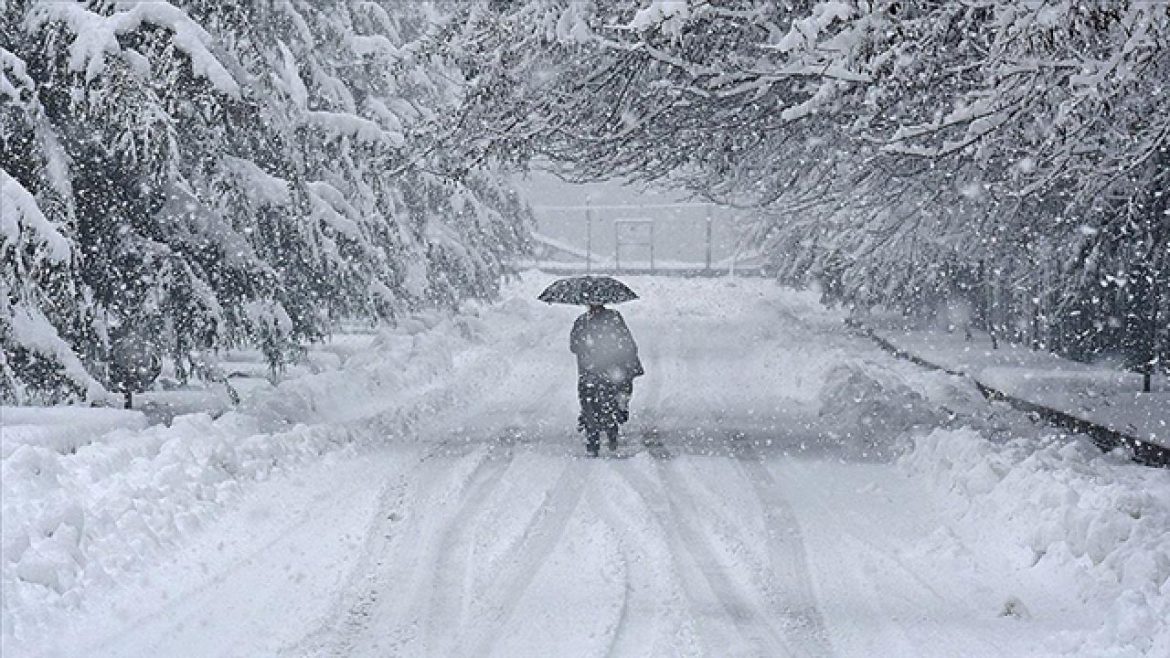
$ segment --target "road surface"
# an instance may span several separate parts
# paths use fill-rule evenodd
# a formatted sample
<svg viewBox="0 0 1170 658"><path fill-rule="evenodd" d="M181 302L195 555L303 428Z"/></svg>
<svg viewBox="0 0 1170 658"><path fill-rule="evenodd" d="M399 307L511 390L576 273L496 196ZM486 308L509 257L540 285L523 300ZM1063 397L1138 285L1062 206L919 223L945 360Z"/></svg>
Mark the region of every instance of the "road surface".
<svg viewBox="0 0 1170 658"><path fill-rule="evenodd" d="M899 470L893 459L912 435L978 404L958 382L896 362L847 330L809 294L786 293L766 282L634 280L644 300L621 307L640 345L648 374L637 382L631 419L618 451L589 460L575 431L574 365L566 340L574 309L509 301L519 330L499 333L458 360L451 386L458 403L419 420L413 432L359 451L344 451L255 485L230 509L169 559L90 606L51 643L57 655L144 656L678 656L973 656L1044 655L1053 622L1021 623L1001 613L1006 575L986 572L985 546L956 544L974 566L958 574L920 546L947 526L924 485Z"/></svg>

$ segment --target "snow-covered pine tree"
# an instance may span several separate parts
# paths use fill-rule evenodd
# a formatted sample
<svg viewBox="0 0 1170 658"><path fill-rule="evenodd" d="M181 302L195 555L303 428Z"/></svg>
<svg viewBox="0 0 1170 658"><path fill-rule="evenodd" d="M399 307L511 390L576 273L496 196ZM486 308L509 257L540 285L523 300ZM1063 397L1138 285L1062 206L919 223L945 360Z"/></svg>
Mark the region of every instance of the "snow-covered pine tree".
<svg viewBox="0 0 1170 658"><path fill-rule="evenodd" d="M78 285L76 228L72 186L68 174L69 162L37 94L37 85L30 76L24 59L0 45L0 348L0 396L19 402L50 402L104 394L101 385L91 376L72 346L86 343L92 332L88 289Z"/></svg>
<svg viewBox="0 0 1170 658"><path fill-rule="evenodd" d="M114 344L129 330L148 335L153 348L172 357L181 375L200 362L199 350L244 344L261 345L275 368L296 352L298 343L323 336L338 318L390 318L410 307L491 293L509 258L523 248L527 210L509 200L491 174L445 166L451 108L462 98L463 84L427 51L447 17L439 4L384 2L313 3L305 1L153 2L91 0L75 2L25 2L0 5L5 40L3 97L5 198L3 337L7 356L21 344L27 308L54 337L56 380L9 357L4 364L5 399L33 400L20 391L45 389L46 399L99 391ZM443 259L441 272L431 256L448 249L469 257ZM14 222L16 206L32 208ZM64 240L46 239L46 225Z"/></svg>

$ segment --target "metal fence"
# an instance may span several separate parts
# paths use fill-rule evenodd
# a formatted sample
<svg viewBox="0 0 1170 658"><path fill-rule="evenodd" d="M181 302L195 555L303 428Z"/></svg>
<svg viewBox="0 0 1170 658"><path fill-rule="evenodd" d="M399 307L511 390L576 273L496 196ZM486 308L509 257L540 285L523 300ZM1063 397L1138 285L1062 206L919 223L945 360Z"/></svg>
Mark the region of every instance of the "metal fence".
<svg viewBox="0 0 1170 658"><path fill-rule="evenodd" d="M538 221L534 238L537 253L530 265L557 272L606 272L699 275L713 275L739 272L747 275L763 269L764 261L756 250L745 248L740 239L737 216L726 209L711 204L693 203L617 205L590 204L558 206L533 206Z"/></svg>

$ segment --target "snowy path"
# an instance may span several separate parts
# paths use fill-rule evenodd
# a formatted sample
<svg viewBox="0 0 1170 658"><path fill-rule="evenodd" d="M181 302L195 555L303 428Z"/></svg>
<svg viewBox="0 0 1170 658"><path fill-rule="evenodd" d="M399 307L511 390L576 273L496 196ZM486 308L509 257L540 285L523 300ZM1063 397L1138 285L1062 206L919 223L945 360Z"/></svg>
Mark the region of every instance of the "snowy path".
<svg viewBox="0 0 1170 658"><path fill-rule="evenodd" d="M1036 593L1054 613L1027 625L998 615L1004 599L1021 591L1010 574L989 572L987 551L949 533L948 551L968 557L961 573L921 545L947 524L926 484L898 471L881 450L902 438L887 426L850 431L833 412L831 428L818 412L849 397L825 394L826 379L842 368L899 381L919 375L849 335L808 296L774 296L765 282L702 282L700 293L688 298L688 282L641 280L636 283L646 301L622 308L643 348L648 375L637 383L632 421L619 453L595 460L584 458L581 437L572 431L575 412L574 365L564 343L573 310L513 304L517 323L531 323L531 331L497 338L459 358L454 377L480 386L454 409L420 424L414 437L392 440L367 451L337 455L254 486L242 500L169 560L83 614L52 642L58 655L133 656L478 656L485 655L988 656L1057 654L1045 638L1083 622L1058 594ZM920 405L895 399L883 412ZM932 375L923 387L938 391L941 376ZM971 401L952 391L951 409ZM827 442L832 427L849 438Z"/></svg>

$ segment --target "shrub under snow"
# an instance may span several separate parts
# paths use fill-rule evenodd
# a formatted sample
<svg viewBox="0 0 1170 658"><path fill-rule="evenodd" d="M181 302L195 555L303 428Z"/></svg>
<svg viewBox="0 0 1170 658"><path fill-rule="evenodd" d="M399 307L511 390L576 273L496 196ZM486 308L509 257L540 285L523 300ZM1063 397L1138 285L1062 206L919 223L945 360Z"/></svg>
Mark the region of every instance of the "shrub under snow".
<svg viewBox="0 0 1170 658"><path fill-rule="evenodd" d="M1170 514L1170 475L1166 470L1142 467L1097 451L1088 441L1069 442L1064 436L1041 441L1019 439L1000 444L988 441L973 429L937 430L917 440L915 449L899 460L904 469L928 478L966 527L979 529L981 544L1005 552L1021 580L1032 577L1050 582L1055 578L1064 580L1060 587L1074 587L1078 598L1106 602L1108 613L1097 628L1088 628L1081 636L1055 639L1064 649L1092 655L1170 655Z"/></svg>

